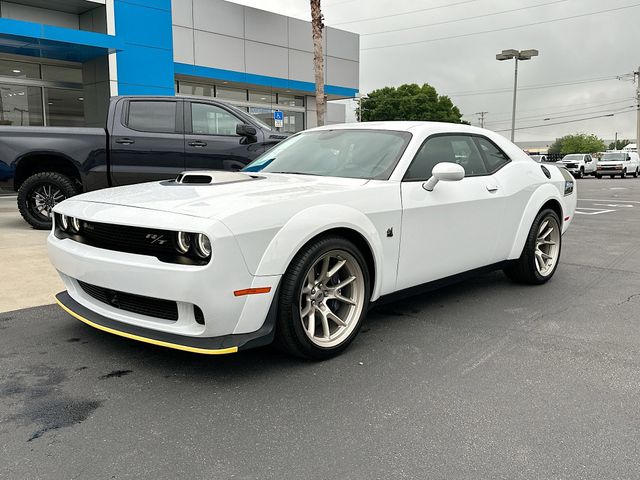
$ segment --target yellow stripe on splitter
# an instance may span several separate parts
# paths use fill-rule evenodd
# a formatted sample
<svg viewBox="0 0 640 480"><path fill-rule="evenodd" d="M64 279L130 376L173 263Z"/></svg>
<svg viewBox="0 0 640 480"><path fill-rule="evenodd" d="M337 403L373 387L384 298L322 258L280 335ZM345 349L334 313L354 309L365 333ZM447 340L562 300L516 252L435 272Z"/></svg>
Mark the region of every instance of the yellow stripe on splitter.
<svg viewBox="0 0 640 480"><path fill-rule="evenodd" d="M75 312L71 310L55 297L55 299L58 305L64 310L75 318L92 327L106 332L134 340L174 349L196 353L210 355L217 355L234 353L238 352L238 346L220 349L207 349L182 345L148 338L113 329L93 322L87 319Z"/></svg>

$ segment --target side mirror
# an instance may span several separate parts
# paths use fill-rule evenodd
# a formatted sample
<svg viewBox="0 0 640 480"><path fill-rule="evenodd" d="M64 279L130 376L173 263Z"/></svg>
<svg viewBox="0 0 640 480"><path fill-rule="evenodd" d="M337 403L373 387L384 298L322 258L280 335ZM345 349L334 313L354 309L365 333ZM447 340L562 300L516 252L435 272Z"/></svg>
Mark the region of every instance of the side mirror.
<svg viewBox="0 0 640 480"><path fill-rule="evenodd" d="M245 124L237 124L236 127L236 134L243 137L254 137L258 134L256 128L251 125Z"/></svg>
<svg viewBox="0 0 640 480"><path fill-rule="evenodd" d="M450 162L442 162L433 167L431 178L422 184L423 188L428 191L433 191L436 185L440 181L458 181L463 179L465 175L464 168L460 165Z"/></svg>
<svg viewBox="0 0 640 480"><path fill-rule="evenodd" d="M631 160L630 154L629 156L628 154L626 160L629 161Z"/></svg>

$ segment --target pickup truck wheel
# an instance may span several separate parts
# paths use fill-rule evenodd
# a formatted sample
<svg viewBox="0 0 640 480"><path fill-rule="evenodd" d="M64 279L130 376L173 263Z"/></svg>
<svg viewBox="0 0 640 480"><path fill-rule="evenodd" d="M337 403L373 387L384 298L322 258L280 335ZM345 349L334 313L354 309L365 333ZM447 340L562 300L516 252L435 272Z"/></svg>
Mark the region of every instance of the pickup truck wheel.
<svg viewBox="0 0 640 480"><path fill-rule="evenodd" d="M51 215L53 207L62 201L77 194L78 190L73 181L69 178L57 172L42 172L33 175L23 182L18 191L18 196L17 200L19 210L22 216L33 228L43 230L50 229L52 225Z"/></svg>
<svg viewBox="0 0 640 480"><path fill-rule="evenodd" d="M595 175L596 179L601 179L602 177L602 175L597 173Z"/></svg>
<svg viewBox="0 0 640 480"><path fill-rule="evenodd" d="M341 237L328 236L320 238L309 244L295 256L284 275L280 286L275 344L287 353L307 359L322 360L335 356L344 350L356 336L367 313L370 294L370 282L367 264L361 253L353 243Z"/></svg>
<svg viewBox="0 0 640 480"><path fill-rule="evenodd" d="M578 173L577 176L578 179L582 179L584 176L584 169L582 168L580 168Z"/></svg>
<svg viewBox="0 0 640 480"><path fill-rule="evenodd" d="M520 258L514 262L512 266L504 269L504 273L511 279L517 282L535 285L543 284L549 280L555 272L560 258L562 236L559 217L552 209L546 209L539 212L532 225Z"/></svg>
<svg viewBox="0 0 640 480"><path fill-rule="evenodd" d="M634 179L635 178L638 178L639 173L639 169L637 167L633 174Z"/></svg>

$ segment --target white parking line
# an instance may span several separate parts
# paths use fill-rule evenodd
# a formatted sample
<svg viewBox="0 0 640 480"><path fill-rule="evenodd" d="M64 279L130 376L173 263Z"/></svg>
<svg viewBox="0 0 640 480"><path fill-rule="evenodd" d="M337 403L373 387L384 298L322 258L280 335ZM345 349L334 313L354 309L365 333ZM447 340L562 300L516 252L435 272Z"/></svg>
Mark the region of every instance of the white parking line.
<svg viewBox="0 0 640 480"><path fill-rule="evenodd" d="M626 204L640 204L640 201L629 200L623 199L589 199L579 198L578 201L599 202L622 202Z"/></svg>
<svg viewBox="0 0 640 480"><path fill-rule="evenodd" d="M607 213L615 212L616 210L605 209L589 208L583 207L579 207L579 209L576 209L575 213L577 214L584 215L596 215L600 214ZM594 210L590 212L584 212L579 210Z"/></svg>
<svg viewBox="0 0 640 480"><path fill-rule="evenodd" d="M628 204L601 204L595 203L592 205L599 206L611 207L628 208L632 208L635 206Z"/></svg>

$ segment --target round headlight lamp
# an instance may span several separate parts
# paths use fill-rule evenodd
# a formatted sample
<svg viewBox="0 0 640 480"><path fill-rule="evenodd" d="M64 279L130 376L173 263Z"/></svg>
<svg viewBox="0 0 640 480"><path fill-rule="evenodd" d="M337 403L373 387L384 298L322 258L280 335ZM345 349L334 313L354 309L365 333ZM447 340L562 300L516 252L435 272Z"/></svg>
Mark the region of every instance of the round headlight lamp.
<svg viewBox="0 0 640 480"><path fill-rule="evenodd" d="M189 250L191 246L191 237L189 233L183 232L178 232L176 236L176 250L182 254L186 254Z"/></svg>
<svg viewBox="0 0 640 480"><path fill-rule="evenodd" d="M80 220L78 218L72 217L71 217L70 221L70 225L72 232L77 233L79 233L81 228Z"/></svg>
<svg viewBox="0 0 640 480"><path fill-rule="evenodd" d="M204 234L195 234L195 248L196 252L200 257L205 258L210 257L211 253L211 243L208 237Z"/></svg>
<svg viewBox="0 0 640 480"><path fill-rule="evenodd" d="M60 218L60 227L63 231L67 231L69 227L69 218L65 215L61 215Z"/></svg>

